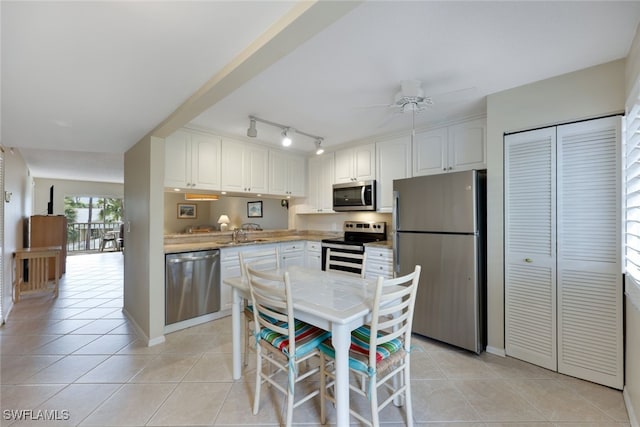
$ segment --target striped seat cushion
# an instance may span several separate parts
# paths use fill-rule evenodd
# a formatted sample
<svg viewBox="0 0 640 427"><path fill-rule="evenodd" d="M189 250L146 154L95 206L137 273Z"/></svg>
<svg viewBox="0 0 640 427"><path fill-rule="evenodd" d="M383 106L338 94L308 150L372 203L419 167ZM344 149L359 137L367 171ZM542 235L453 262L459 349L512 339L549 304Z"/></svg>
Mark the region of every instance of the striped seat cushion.
<svg viewBox="0 0 640 427"><path fill-rule="evenodd" d="M295 322L295 343L296 351L294 357L300 357L317 348L320 343L330 337L330 332L321 329L296 319ZM289 356L289 337L278 333L265 327L261 332L261 338L283 353ZM278 326L286 327L286 323L280 322Z"/></svg>
<svg viewBox="0 0 640 427"><path fill-rule="evenodd" d="M351 343L349 353L349 365L351 369L363 372L368 372L369 345L371 332L369 327L365 325L356 329L351 332ZM398 339L394 339L390 341L377 346L376 351L376 365L402 349L402 342ZM335 351L330 340L326 340L320 344L319 348L323 353L332 358L335 358ZM382 336L379 332L378 336Z"/></svg>

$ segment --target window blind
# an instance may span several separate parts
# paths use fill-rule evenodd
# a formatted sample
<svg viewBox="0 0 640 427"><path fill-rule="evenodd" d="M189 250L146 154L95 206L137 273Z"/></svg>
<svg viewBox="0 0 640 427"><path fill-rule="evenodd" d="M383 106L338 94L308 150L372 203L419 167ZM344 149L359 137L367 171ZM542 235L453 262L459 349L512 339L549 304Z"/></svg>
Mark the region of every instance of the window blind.
<svg viewBox="0 0 640 427"><path fill-rule="evenodd" d="M626 145L625 174L626 230L625 265L626 277L626 292L632 302L636 307L640 308L640 95L626 116L623 137Z"/></svg>

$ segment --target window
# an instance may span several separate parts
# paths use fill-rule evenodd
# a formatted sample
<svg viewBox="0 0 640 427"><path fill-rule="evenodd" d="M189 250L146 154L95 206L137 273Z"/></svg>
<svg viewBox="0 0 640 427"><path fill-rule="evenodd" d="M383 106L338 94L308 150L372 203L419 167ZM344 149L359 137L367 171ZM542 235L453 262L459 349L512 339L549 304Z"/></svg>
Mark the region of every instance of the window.
<svg viewBox="0 0 640 427"><path fill-rule="evenodd" d="M625 172L626 190L625 198L626 202L626 245L625 252L626 292L633 304L640 307L640 96L639 94L626 117L624 141L626 146Z"/></svg>

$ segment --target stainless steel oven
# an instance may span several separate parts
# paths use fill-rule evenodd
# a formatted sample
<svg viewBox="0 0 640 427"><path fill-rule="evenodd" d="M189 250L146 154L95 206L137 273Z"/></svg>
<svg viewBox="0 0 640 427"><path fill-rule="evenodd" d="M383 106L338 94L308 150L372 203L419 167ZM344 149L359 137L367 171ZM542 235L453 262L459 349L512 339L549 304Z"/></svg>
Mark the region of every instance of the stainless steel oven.
<svg viewBox="0 0 640 427"><path fill-rule="evenodd" d="M341 253L363 253L365 250L365 243L386 240L386 223L382 222L370 222L346 221L343 226L344 234L344 238L338 239L326 239L321 241L322 255L322 270L326 269L326 255L327 249L331 249L332 254ZM344 267L344 270L352 272L348 267Z"/></svg>

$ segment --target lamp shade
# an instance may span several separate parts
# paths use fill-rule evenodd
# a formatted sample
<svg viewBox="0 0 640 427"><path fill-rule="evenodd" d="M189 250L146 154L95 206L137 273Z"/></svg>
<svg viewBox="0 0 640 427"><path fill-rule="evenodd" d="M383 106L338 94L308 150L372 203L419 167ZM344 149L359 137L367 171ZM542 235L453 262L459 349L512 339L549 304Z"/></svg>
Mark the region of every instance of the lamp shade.
<svg viewBox="0 0 640 427"><path fill-rule="evenodd" d="M229 217L225 214L221 214L217 222L219 225L220 223L220 229L221 231L225 231L227 227L227 226L230 222L230 221Z"/></svg>

